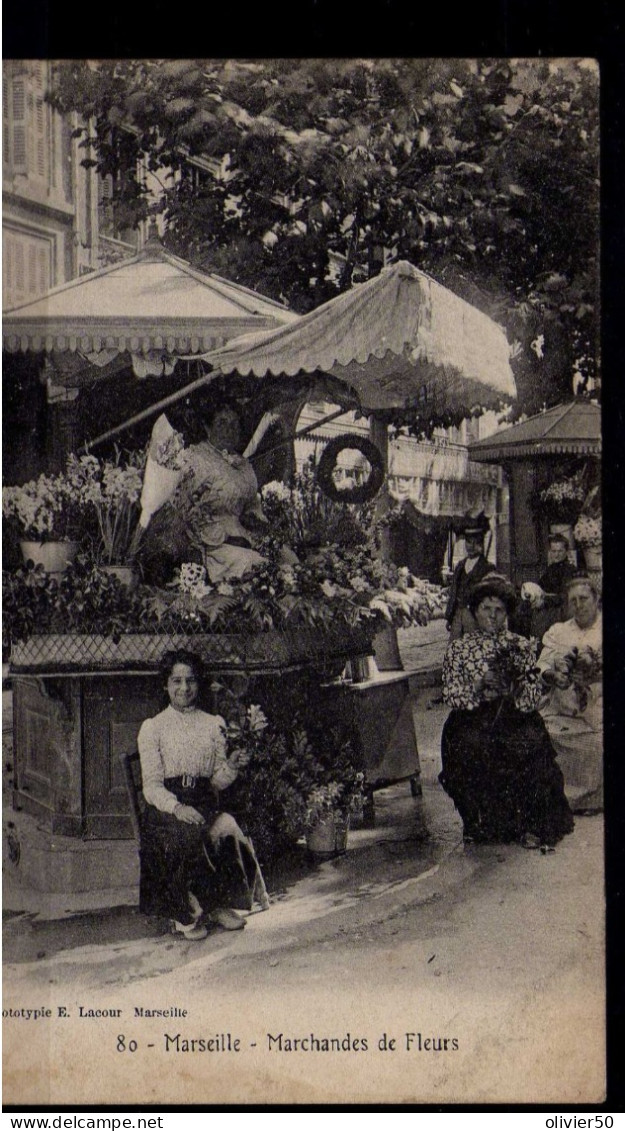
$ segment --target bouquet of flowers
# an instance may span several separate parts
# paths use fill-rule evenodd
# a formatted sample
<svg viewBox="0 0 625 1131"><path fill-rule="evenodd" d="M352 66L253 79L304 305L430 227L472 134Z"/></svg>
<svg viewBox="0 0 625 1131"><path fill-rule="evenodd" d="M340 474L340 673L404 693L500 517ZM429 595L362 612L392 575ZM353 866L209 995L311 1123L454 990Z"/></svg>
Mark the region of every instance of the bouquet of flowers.
<svg viewBox="0 0 625 1131"><path fill-rule="evenodd" d="M594 517L587 514L582 514L575 525L573 533L575 541L580 545L598 549L602 543L602 539L601 522L600 518Z"/></svg>
<svg viewBox="0 0 625 1131"><path fill-rule="evenodd" d="M236 755L237 759L241 765L246 764L258 750L265 731L269 725L268 720L262 709L256 704L251 704L241 713L236 721L232 720L226 724L226 734L228 755Z"/></svg>
<svg viewBox="0 0 625 1131"><path fill-rule="evenodd" d="M558 673L563 676L566 681L563 686L573 688L577 704L577 709L580 713L584 712L588 704L589 690L592 684L600 681L602 674L602 652L585 645L582 649L573 647L569 652L556 662L556 666L543 672L543 681L549 687L554 684L560 686L557 682Z"/></svg>
<svg viewBox="0 0 625 1131"><path fill-rule="evenodd" d="M175 431L163 413L154 425L148 451L141 495L141 512L139 522L140 528L146 529L153 514L172 497L183 474L183 464L184 442L180 433Z"/></svg>

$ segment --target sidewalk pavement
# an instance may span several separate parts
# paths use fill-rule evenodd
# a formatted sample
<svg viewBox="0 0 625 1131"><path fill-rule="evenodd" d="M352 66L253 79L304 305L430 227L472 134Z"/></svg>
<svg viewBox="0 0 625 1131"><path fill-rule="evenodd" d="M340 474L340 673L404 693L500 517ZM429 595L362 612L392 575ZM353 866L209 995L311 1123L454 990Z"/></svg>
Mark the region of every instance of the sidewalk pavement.
<svg viewBox="0 0 625 1131"><path fill-rule="evenodd" d="M422 798L413 798L407 781L376 792L376 827L350 829L347 854L322 863L311 860L302 842L265 877L273 901L269 914L250 916L244 949L284 944L290 928L301 937L310 930L318 932L323 920L350 911L360 919L383 917L388 907L415 900L419 889L427 899L427 880L438 872L442 860L456 852L462 856L462 827L455 810L436 780L440 767L440 732L448 710L440 703L440 689L432 683L440 666L445 639L442 622L435 622L424 631L402 633L400 641L406 668L419 673L413 692L413 711L421 766ZM164 934L162 922L147 920L138 912L136 889L46 896L20 887L7 868L4 881L3 916L5 923L4 962L48 965L58 955L71 962L71 952L84 957L87 948L99 969L113 943L112 963L116 967L122 951L130 965L145 966L147 946L160 969L183 950L190 948L189 960L195 944L181 943ZM210 935L207 943L221 951L228 940L220 931ZM241 953L241 940L237 933L237 951Z"/></svg>

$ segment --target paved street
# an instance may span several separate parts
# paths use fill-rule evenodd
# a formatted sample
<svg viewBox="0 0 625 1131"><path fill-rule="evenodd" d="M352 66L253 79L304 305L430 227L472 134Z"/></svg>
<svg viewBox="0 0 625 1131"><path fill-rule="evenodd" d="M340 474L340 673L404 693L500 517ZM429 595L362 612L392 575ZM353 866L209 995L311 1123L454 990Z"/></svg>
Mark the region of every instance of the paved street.
<svg viewBox="0 0 625 1131"><path fill-rule="evenodd" d="M434 688L421 691L415 716L424 782L424 799L415 802L404 782L377 794L377 827L351 831L347 856L311 869L303 854L273 878L274 903L268 912L251 916L243 934L217 932L201 943L184 943L161 933L130 907L51 919L9 911L5 929L5 1005L49 1000L54 1008L122 1008L122 1020L81 1021L79 1031L57 1023L53 1044L45 1043L43 1027L32 1031L36 1046L53 1059L75 1053L78 1032L87 1062L121 1031L138 1038L136 1072L149 1075L154 1102L183 1102L195 1086L214 1103L234 1097L247 1101L285 1094L302 1102L363 1101L404 1096L406 1101L586 1102L601 1099L603 1046L603 914L602 817L579 818L574 833L547 857L515 846L463 847L458 816L437 783L440 730L446 714ZM157 1059L164 1032L198 1037L210 1032L238 1032L248 1052L238 1062L236 1082L204 1058L190 1057L180 1065ZM367 1056L351 1051L342 1056L285 1051L285 1040L336 1033L343 1039L364 1036L370 1046ZM185 1021L133 1021L135 1006L162 1008L172 1004L189 1010ZM100 1103L118 1078L128 1088L125 1062L117 1058ZM394 1049L379 1049L383 1034L398 1043ZM148 1101L143 1082L137 1085L137 1100Z"/></svg>

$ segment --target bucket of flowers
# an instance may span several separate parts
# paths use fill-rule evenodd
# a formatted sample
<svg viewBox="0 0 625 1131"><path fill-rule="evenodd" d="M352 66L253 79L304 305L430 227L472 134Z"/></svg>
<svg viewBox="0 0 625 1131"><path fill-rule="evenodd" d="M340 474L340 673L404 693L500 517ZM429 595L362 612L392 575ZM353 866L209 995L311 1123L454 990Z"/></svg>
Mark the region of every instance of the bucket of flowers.
<svg viewBox="0 0 625 1131"><path fill-rule="evenodd" d="M583 482L582 473L578 473L573 476L557 479L538 493L536 504L538 512L546 517L550 523L569 527L575 523L583 506L586 495L586 490Z"/></svg>
<svg viewBox="0 0 625 1131"><path fill-rule="evenodd" d="M3 517L9 526L15 530L25 562L31 561L49 573L60 574L76 556L79 541L88 526L88 508L80 484L72 473L44 474L20 486L8 486L3 488Z"/></svg>
<svg viewBox="0 0 625 1131"><path fill-rule="evenodd" d="M347 849L347 840L352 812L362 810L364 773L355 771L345 780L334 780L315 786L306 799L305 821L307 850L314 856L325 860L345 853Z"/></svg>

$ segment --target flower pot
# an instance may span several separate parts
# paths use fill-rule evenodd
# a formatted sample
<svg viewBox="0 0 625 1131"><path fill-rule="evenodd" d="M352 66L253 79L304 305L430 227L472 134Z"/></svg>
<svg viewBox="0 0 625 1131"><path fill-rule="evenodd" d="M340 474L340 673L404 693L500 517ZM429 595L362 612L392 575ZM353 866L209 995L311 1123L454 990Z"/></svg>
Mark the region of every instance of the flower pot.
<svg viewBox="0 0 625 1131"><path fill-rule="evenodd" d="M75 557L78 549L78 543L70 541L42 542L21 541L20 546L24 561L32 560L36 566L41 564L47 573L54 574L62 574Z"/></svg>
<svg viewBox="0 0 625 1131"><path fill-rule="evenodd" d="M307 832L306 837L307 846L310 853L322 859L329 859L345 853L347 848L347 839L349 828L349 819L336 812L330 812L321 818L315 827Z"/></svg>
<svg viewBox="0 0 625 1131"><path fill-rule="evenodd" d="M602 551L601 547L584 546L583 549L584 557L587 569L592 570L601 570L602 566Z"/></svg>
<svg viewBox="0 0 625 1131"><path fill-rule="evenodd" d="M132 588L136 582L136 577L131 567L116 565L103 565L101 567L104 572L117 577L122 584L128 588Z"/></svg>

